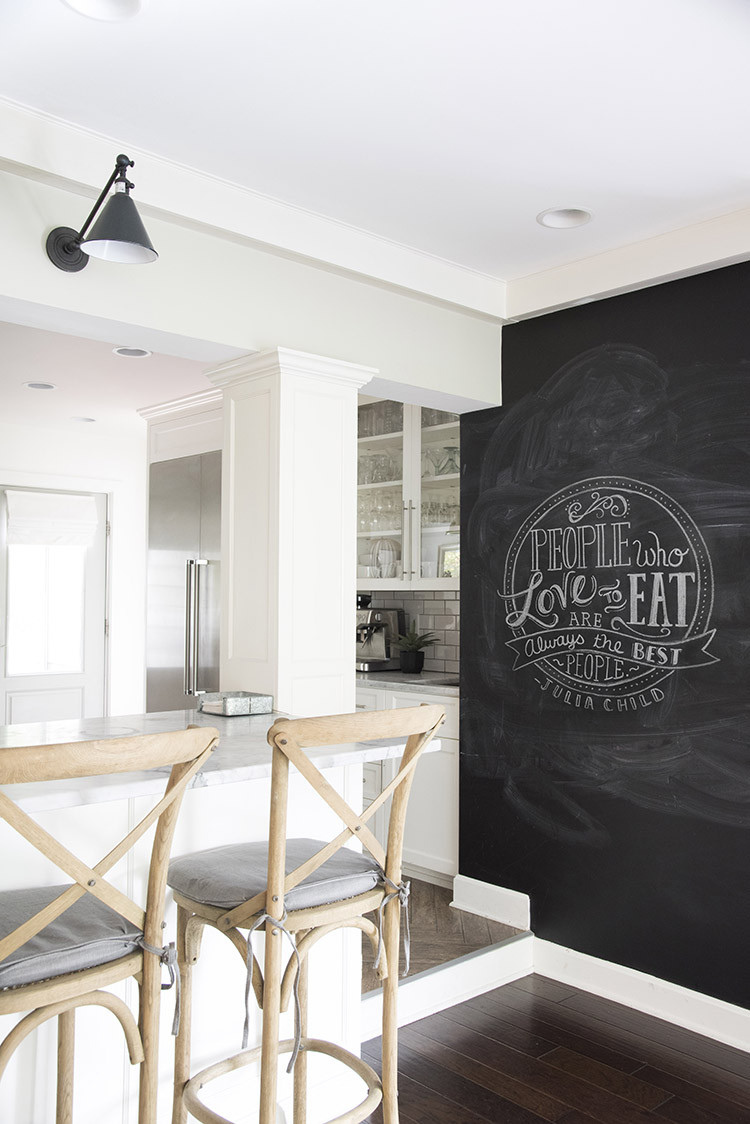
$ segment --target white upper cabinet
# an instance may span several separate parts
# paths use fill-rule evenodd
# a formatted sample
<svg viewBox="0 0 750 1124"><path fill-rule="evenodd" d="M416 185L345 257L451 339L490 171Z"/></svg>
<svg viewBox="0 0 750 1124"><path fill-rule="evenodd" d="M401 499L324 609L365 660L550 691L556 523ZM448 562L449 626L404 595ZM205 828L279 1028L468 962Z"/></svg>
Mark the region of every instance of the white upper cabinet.
<svg viewBox="0 0 750 1124"><path fill-rule="evenodd" d="M388 400L363 400L359 407L357 583L360 590L395 589L459 589L459 509L460 494L459 415Z"/></svg>

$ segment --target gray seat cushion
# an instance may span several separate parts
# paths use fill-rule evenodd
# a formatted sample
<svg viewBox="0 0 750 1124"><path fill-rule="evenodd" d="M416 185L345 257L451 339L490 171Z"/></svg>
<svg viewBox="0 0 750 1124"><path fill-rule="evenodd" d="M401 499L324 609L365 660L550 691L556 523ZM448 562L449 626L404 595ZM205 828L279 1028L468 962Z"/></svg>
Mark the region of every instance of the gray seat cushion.
<svg viewBox="0 0 750 1124"><path fill-rule="evenodd" d="M16 987L111 962L136 950L142 931L116 912L87 893L54 921L0 963L0 988ZM66 887L61 885L0 892L0 938L3 938L57 897Z"/></svg>
<svg viewBox="0 0 750 1124"><path fill-rule="evenodd" d="M268 846L266 842L228 845L174 858L169 865L168 883L175 891L194 901L224 909L234 908L264 890L267 880ZM382 879L382 872L377 862L369 855L343 849L337 852L301 883L284 896L286 910L305 909L353 897L374 888ZM287 839L286 873L292 871L324 846L324 841L306 838Z"/></svg>

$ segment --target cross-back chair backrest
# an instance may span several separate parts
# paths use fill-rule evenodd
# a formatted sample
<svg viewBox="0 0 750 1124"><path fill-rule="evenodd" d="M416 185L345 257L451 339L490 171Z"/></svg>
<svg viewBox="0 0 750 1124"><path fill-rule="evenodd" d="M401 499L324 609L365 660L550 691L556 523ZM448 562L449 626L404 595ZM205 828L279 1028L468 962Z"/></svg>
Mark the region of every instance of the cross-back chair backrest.
<svg viewBox="0 0 750 1124"><path fill-rule="evenodd" d="M355 836L380 865L390 880L399 883L404 824L409 792L419 757L444 720L444 709L437 705L423 705L416 707L309 718L277 720L269 730L268 740L273 749L271 799L269 823L269 868L267 889L226 914L221 924L241 926L263 908L269 916L282 918L284 895L299 884ZM330 784L304 751L310 748L396 739L407 740L396 775L375 800L361 813L355 812ZM297 769L342 822L343 827L339 834L304 863L285 875L287 824L288 773L290 764ZM367 825L380 807L392 796L387 847L383 847Z"/></svg>
<svg viewBox="0 0 750 1124"><path fill-rule="evenodd" d="M218 731L211 727L193 727L168 733L49 745L0 749L0 786L170 768L163 792L141 820L94 867L83 861L40 825L13 798L13 792L0 791L0 817L72 880L72 884L47 906L0 941L0 962L58 917L77 900L89 892L143 930L146 942L161 945L161 910L152 907L164 900L167 863L181 800L188 784L218 743ZM155 823L145 909L109 882L104 876L126 855Z"/></svg>

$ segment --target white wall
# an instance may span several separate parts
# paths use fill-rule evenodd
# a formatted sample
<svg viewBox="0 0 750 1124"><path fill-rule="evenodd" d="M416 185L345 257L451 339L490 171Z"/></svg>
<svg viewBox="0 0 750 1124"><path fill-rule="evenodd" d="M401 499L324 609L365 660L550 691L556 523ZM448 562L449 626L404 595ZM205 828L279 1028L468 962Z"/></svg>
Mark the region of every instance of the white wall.
<svg viewBox="0 0 750 1124"><path fill-rule="evenodd" d="M0 485L95 491L109 494L112 529L110 552L110 685L109 714L135 714L144 710L145 590L147 465L145 421L134 414L132 422L117 427L94 427L73 423L56 429L0 424Z"/></svg>

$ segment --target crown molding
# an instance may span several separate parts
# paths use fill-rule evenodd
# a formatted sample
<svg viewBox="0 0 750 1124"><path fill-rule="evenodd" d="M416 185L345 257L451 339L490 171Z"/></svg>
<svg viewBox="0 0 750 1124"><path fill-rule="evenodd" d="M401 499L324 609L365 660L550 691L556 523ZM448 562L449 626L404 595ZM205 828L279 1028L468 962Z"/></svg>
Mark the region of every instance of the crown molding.
<svg viewBox="0 0 750 1124"><path fill-rule="evenodd" d="M222 388L279 373L312 376L359 389L380 373L375 369L348 362L285 348L275 348L253 355L236 359L206 372L206 377L218 387Z"/></svg>
<svg viewBox="0 0 750 1124"><path fill-rule="evenodd" d="M138 409L137 413L147 421L183 413L192 413L203 410L216 405L221 405L223 401L223 396L220 389L213 389L196 393L166 402Z"/></svg>

